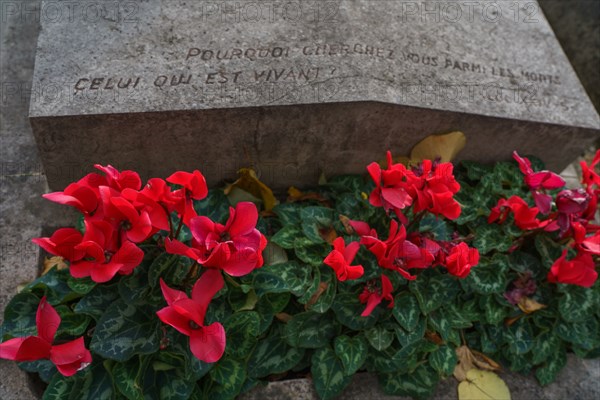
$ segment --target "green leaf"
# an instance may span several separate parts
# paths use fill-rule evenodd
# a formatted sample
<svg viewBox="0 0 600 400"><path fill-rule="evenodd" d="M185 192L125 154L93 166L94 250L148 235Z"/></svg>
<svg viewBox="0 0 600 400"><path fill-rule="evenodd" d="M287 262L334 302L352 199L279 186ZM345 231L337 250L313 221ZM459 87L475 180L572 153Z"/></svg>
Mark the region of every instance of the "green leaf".
<svg viewBox="0 0 600 400"><path fill-rule="evenodd" d="M165 252L156 257L150 266L148 270L148 283L150 287L154 287L159 284L159 280L163 273L169 269L169 268L173 268L177 265L179 260L179 256L171 254Z"/></svg>
<svg viewBox="0 0 600 400"><path fill-rule="evenodd" d="M332 308L339 322L351 329L356 330L364 330L370 328L375 325L379 313L381 308L377 307L368 317L362 317L361 314L366 306L360 303L357 294L351 293L339 293L336 297L336 301L332 304Z"/></svg>
<svg viewBox="0 0 600 400"><path fill-rule="evenodd" d="M482 164L478 162L470 161L460 161L460 165L466 169L467 173L467 177L472 181L480 181L481 177L486 175L492 173L493 167L489 165Z"/></svg>
<svg viewBox="0 0 600 400"><path fill-rule="evenodd" d="M479 300L481 309L483 309L485 314L485 318L488 323L494 325L498 325L502 323L504 319L508 316L510 309L500 304L500 303L497 299L497 295L492 294L487 296L481 296Z"/></svg>
<svg viewBox="0 0 600 400"><path fill-rule="evenodd" d="M438 372L442 376L448 376L452 374L455 368L458 361L455 349L449 346L441 346L429 355L429 362L432 368Z"/></svg>
<svg viewBox="0 0 600 400"><path fill-rule="evenodd" d="M591 317L597 305L597 296L595 292L589 288L586 288L574 285L565 285L563 292L564 294L559 301L559 311L562 319L568 322L579 322Z"/></svg>
<svg viewBox="0 0 600 400"><path fill-rule="evenodd" d="M113 303L98 322L89 348L96 353L106 358L124 362L136 354L148 354L158 351L159 341L158 319L154 314L136 307L121 300Z"/></svg>
<svg viewBox="0 0 600 400"><path fill-rule="evenodd" d="M534 341L534 345L532 351L532 363L535 365L539 364L545 361L553 355L556 350L560 347L561 341L557 335L550 331L546 331L537 336Z"/></svg>
<svg viewBox="0 0 600 400"><path fill-rule="evenodd" d="M87 371L82 371L70 377L66 377L59 373L55 374L44 392L42 400L78 400L82 399L81 395L85 381Z"/></svg>
<svg viewBox="0 0 600 400"><path fill-rule="evenodd" d="M355 193L363 191L369 191L372 184L370 181L368 183L362 175L339 175L330 178L326 185L337 191L342 192L346 191L347 192Z"/></svg>
<svg viewBox="0 0 600 400"><path fill-rule="evenodd" d="M72 312L68 307L64 306L59 306L55 308L59 314L61 318L61 322L58 330L56 335L61 336L63 335L72 337L81 336L86 330L91 321L91 317L85 314L77 314Z"/></svg>
<svg viewBox="0 0 600 400"><path fill-rule="evenodd" d="M274 374L286 372L295 366L302 358L304 354L304 349L296 348L290 346L282 339L280 329L276 327L269 336L262 340L258 343L248 361L248 375L253 378L259 378Z"/></svg>
<svg viewBox="0 0 600 400"><path fill-rule="evenodd" d="M541 261L546 269L550 269L554 262L561 256L562 252L562 246L555 242L549 237L545 235L540 234L535 236L535 246L541 257Z"/></svg>
<svg viewBox="0 0 600 400"><path fill-rule="evenodd" d="M79 294L83 294L83 295L87 294L96 286L96 282L92 281L91 278L75 278L71 276L67 279L67 284L70 289Z"/></svg>
<svg viewBox="0 0 600 400"><path fill-rule="evenodd" d="M226 331L227 345L227 352L237 358L243 358L249 355L257 342L257 337L259 333L260 317L256 312L239 312L231 315L225 322L224 326Z"/></svg>
<svg viewBox="0 0 600 400"><path fill-rule="evenodd" d="M241 362L230 358L226 358L219 361L215 367L210 372L210 376L214 381L210 389L208 398L213 399L233 399L239 394L246 379L246 368Z"/></svg>
<svg viewBox="0 0 600 400"><path fill-rule="evenodd" d="M53 363L50 360L43 359L34 361L26 362L19 362L18 367L28 372L38 373L40 377L45 383L49 383L50 381L57 372L57 369Z"/></svg>
<svg viewBox="0 0 600 400"><path fill-rule="evenodd" d="M475 238L473 244L479 251L481 255L486 254L494 250L501 252L505 252L509 250L512 244L512 240L510 236L505 235L500 225L494 224L490 224L486 225L481 225L477 227L477 231L475 233Z"/></svg>
<svg viewBox="0 0 600 400"><path fill-rule="evenodd" d="M309 281L309 285L305 289L303 294L298 297L298 302L302 304L307 304L311 298L319 289L321 281L321 274L319 268L311 265L310 267L311 273L311 277Z"/></svg>
<svg viewBox="0 0 600 400"><path fill-rule="evenodd" d="M509 345L509 348L512 353L519 355L527 353L532 349L534 343L533 336L533 332L530 324L528 320L520 319L505 330L506 340Z"/></svg>
<svg viewBox="0 0 600 400"><path fill-rule="evenodd" d="M132 274L121 278L118 283L118 290L121 297L125 302L132 304L138 302L144 302L146 299L151 289L148 283L148 268L146 264L142 264L135 268Z"/></svg>
<svg viewBox="0 0 600 400"><path fill-rule="evenodd" d="M246 293L240 288L229 287L229 289L227 293L228 297L229 303L234 312L253 310L256 306L256 304L259 300L254 289L251 289Z"/></svg>
<svg viewBox="0 0 600 400"><path fill-rule="evenodd" d="M267 245L262 254L263 256L265 266L284 263L289 261L287 253L284 249L273 242L268 242Z"/></svg>
<svg viewBox="0 0 600 400"><path fill-rule="evenodd" d="M334 210L330 208L314 206L310 206L302 209L301 214L300 214L302 230L306 237L316 244L325 243L325 242L320 233L322 229L328 229L332 226L335 216Z"/></svg>
<svg viewBox="0 0 600 400"><path fill-rule="evenodd" d="M543 268L539 258L528 253L521 251L516 251L511 253L509 257L509 265L510 269L520 273L524 273L530 270L536 278L545 278L545 274L547 274L547 270Z"/></svg>
<svg viewBox="0 0 600 400"><path fill-rule="evenodd" d="M102 362L94 362L92 365L70 377L66 377L59 373L55 374L45 391L43 396L43 400L112 400L115 394L113 388L112 380L109 374L104 367Z"/></svg>
<svg viewBox="0 0 600 400"><path fill-rule="evenodd" d="M441 314L445 316L450 322L452 328L461 329L469 328L473 326L470 316L467 314L465 314L463 310L459 310L455 304L450 304L442 308Z"/></svg>
<svg viewBox="0 0 600 400"><path fill-rule="evenodd" d="M456 344L457 346L460 345L460 338L457 332L452 329L452 325L448 315L439 310L434 312L429 315L429 321L431 325L435 332L439 333L442 338L445 342L450 342Z"/></svg>
<svg viewBox="0 0 600 400"><path fill-rule="evenodd" d="M299 204L289 203L283 203L275 206L273 210L277 215L283 226L291 225L296 226L300 225L301 221L300 213L301 213L303 206Z"/></svg>
<svg viewBox="0 0 600 400"><path fill-rule="evenodd" d="M381 325L377 325L372 328L365 331L365 335L372 347L379 351L384 350L389 347L394 339L394 334L386 329Z"/></svg>
<svg viewBox="0 0 600 400"><path fill-rule="evenodd" d="M325 400L333 398L339 395L350 382L351 376L346 375L342 363L333 350L328 346L324 346L316 350L312 358L311 372L315 387L317 393L321 399Z"/></svg>
<svg viewBox="0 0 600 400"><path fill-rule="evenodd" d="M118 297L117 285L98 285L79 301L74 310L78 313L83 313L89 315L97 321L99 320L107 309Z"/></svg>
<svg viewBox="0 0 600 400"><path fill-rule="evenodd" d="M290 261L285 263L271 265L262 267L254 273L253 287L259 297L267 293L280 293L288 291L297 296L301 296L311 283L310 279L311 267L294 261Z"/></svg>
<svg viewBox="0 0 600 400"><path fill-rule="evenodd" d="M7 335L14 337L33 335L37 335L36 318L36 313L41 299L32 293L22 292L14 296L7 305L4 312L4 323L1 329L1 336L4 337Z"/></svg>
<svg viewBox="0 0 600 400"><path fill-rule="evenodd" d="M58 270L57 268L53 268L47 273L41 276L26 286L21 292L22 293L30 292L46 296L49 304L54 305L80 297L80 295L72 290L67 283L71 276L68 269Z"/></svg>
<svg viewBox="0 0 600 400"><path fill-rule="evenodd" d="M206 198L199 201L194 201L194 208L199 215L206 216L212 220L223 224L229 216L229 201L224 193L224 190L220 188L210 189Z"/></svg>
<svg viewBox="0 0 600 400"><path fill-rule="evenodd" d="M497 254L492 258L483 257L480 261L478 265L472 268L470 274L464 279L461 282L471 288L477 293L482 294L487 294L500 293L504 292L508 282L506 276L508 269L508 256Z"/></svg>
<svg viewBox="0 0 600 400"><path fill-rule="evenodd" d="M296 225L286 225L278 231L270 238L270 242L274 243L285 249L293 249L294 247L295 240L303 235L302 230Z"/></svg>
<svg viewBox="0 0 600 400"><path fill-rule="evenodd" d="M556 334L564 340L579 346L586 350L591 350L600 345L600 329L598 321L595 317L590 317L583 321L570 323L560 321L556 327Z"/></svg>
<svg viewBox="0 0 600 400"><path fill-rule="evenodd" d="M283 332L283 339L289 344L294 347L307 348L318 348L327 344L335 335L336 330L332 316L329 313L323 314L311 311L295 314L292 319L285 325Z"/></svg>
<svg viewBox="0 0 600 400"><path fill-rule="evenodd" d="M432 270L425 270L415 281L411 281L409 285L410 291L414 294L418 301L423 314L428 314L443 305L451 302L460 290L460 286L457 280L452 276L447 274L443 275L436 271ZM433 276L428 280L426 277Z"/></svg>
<svg viewBox="0 0 600 400"><path fill-rule="evenodd" d="M306 263L314 266L318 266L322 265L325 258L331 250L331 246L327 244L306 244L306 241L301 238L297 238L294 244L295 254L300 260Z"/></svg>
<svg viewBox="0 0 600 400"><path fill-rule="evenodd" d="M146 399L151 398L158 398L162 400L173 400L186 399L190 397L195 387L195 382L186 375L186 369L180 364L184 361L178 358L168 357L168 361L176 365L175 368L170 368L168 364L161 359L169 356L159 352L158 354L142 357L149 360L142 363L149 363L144 369L143 376L140 381L142 385L142 390Z"/></svg>
<svg viewBox="0 0 600 400"><path fill-rule="evenodd" d="M420 318L415 329L409 333L403 329L399 327L396 328L396 335L399 341L402 346L408 346L408 345L421 340L424 336L426 329L426 321L424 318Z"/></svg>
<svg viewBox="0 0 600 400"><path fill-rule="evenodd" d="M423 365L417 368L414 372L402 375L394 374L379 374L379 381L384 392L389 395L402 396L410 396L416 399L424 399L430 397L435 390L439 379L437 373L430 367Z"/></svg>
<svg viewBox="0 0 600 400"><path fill-rule="evenodd" d="M367 357L367 344L365 339L361 334L351 338L345 335L335 337L334 343L334 347L337 357L341 360L346 376L351 376L362 367Z"/></svg>
<svg viewBox="0 0 600 400"><path fill-rule="evenodd" d="M321 268L321 281L327 284L327 287L323 293L319 297L315 303L311 305L308 309L320 313L324 313L330 309L334 301L337 289L337 280L334 276L332 270L327 267L325 268Z"/></svg>
<svg viewBox="0 0 600 400"><path fill-rule="evenodd" d="M139 357L134 357L123 363L116 363L112 369L113 382L118 391L129 400L143 400L144 396L140 380L144 370L147 365L143 365Z"/></svg>
<svg viewBox="0 0 600 400"><path fill-rule="evenodd" d="M408 292L404 292L396 296L394 303L393 314L395 318L402 327L409 332L415 329L419 320L421 311L419 307L419 304L415 296Z"/></svg>
<svg viewBox="0 0 600 400"><path fill-rule="evenodd" d="M443 218L436 217L435 215L429 214L420 220L419 228L419 232L429 232L433 233L435 240L442 241L446 241L450 240L448 224Z"/></svg>
<svg viewBox="0 0 600 400"><path fill-rule="evenodd" d="M536 369L535 375L540 384L543 386L547 385L553 382L560 371L566 364L566 351L562 348L555 348L546 362Z"/></svg>

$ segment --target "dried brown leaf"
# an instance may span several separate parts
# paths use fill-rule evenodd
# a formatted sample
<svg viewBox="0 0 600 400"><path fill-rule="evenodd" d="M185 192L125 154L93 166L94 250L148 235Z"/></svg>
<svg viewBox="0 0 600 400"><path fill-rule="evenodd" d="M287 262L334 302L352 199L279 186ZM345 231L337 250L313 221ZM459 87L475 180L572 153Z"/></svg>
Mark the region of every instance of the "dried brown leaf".
<svg viewBox="0 0 600 400"><path fill-rule="evenodd" d="M518 304L518 306L524 313L529 314L530 314L540 309L547 307L547 306L536 301L528 297L524 296L525 297L522 297Z"/></svg>
<svg viewBox="0 0 600 400"><path fill-rule="evenodd" d="M45 257L45 259L43 263L43 269L41 274L42 276L48 273L51 269L55 267L59 270L65 269L69 267L68 266L63 257L58 256L55 256L51 257Z"/></svg>
<svg viewBox="0 0 600 400"><path fill-rule="evenodd" d="M290 321L292 318L292 316L290 314L282 312L275 314L275 317L282 322L286 323Z"/></svg>
<svg viewBox="0 0 600 400"><path fill-rule="evenodd" d="M319 286L317 290L311 297L305 305L305 310L309 310L312 305L314 305L319 298L327 289L329 285L327 282L320 282Z"/></svg>

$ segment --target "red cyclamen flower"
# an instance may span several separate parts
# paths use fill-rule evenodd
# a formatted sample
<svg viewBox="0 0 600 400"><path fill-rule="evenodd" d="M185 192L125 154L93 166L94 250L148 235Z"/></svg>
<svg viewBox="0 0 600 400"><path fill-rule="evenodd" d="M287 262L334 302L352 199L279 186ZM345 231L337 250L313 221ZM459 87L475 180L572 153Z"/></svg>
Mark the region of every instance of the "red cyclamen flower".
<svg viewBox="0 0 600 400"><path fill-rule="evenodd" d="M99 199L98 186L107 184L106 178L96 173L91 173L78 181L70 184L62 191L45 194L41 197L56 203L72 206L76 208L85 215L91 215L96 213L99 205Z"/></svg>
<svg viewBox="0 0 600 400"><path fill-rule="evenodd" d="M534 172L531 166L531 162L526 157L520 157L516 151L513 152L513 157L517 162L521 171L525 176L524 178L525 182L531 191L537 207L542 214L548 214L551 209L552 197L542 191L543 189L550 190L562 188L565 184L565 181L558 175L553 172L546 170Z"/></svg>
<svg viewBox="0 0 600 400"><path fill-rule="evenodd" d="M134 171L128 170L123 171L119 171L111 165L103 166L95 163L95 168L105 173L106 175L107 186L120 192L121 191L127 188L135 190L140 190L142 183L138 173Z"/></svg>
<svg viewBox="0 0 600 400"><path fill-rule="evenodd" d="M581 161L580 164L582 171L582 176L581 183L585 185L588 189L595 185L600 188L600 172L596 171L598 163L600 165L600 148L596 153L592 161L589 166L585 161Z"/></svg>
<svg viewBox="0 0 600 400"><path fill-rule="evenodd" d="M414 207L414 212L418 212L426 210L436 215L442 215L447 218L453 220L459 217L461 212L460 204L452 197L461 189L453 174L453 167L452 163L440 163L436 161L427 160L423 160L421 164L413 169L414 178L411 182L412 189L408 190L412 197L416 197L417 200Z"/></svg>
<svg viewBox="0 0 600 400"><path fill-rule="evenodd" d="M591 255L586 253L579 253L576 257L571 260L566 259L567 253L567 249L565 249L560 257L553 264L547 276L548 281L552 283L559 283L572 284L584 287L591 287L595 282L598 275L595 269L594 261Z"/></svg>
<svg viewBox="0 0 600 400"><path fill-rule="evenodd" d="M354 259L359 249L360 245L358 242L353 242L346 246L343 237L338 237L333 242L334 248L324 260L323 262L334 270L339 281L353 280L361 277L364 273L363 265L350 265Z"/></svg>
<svg viewBox="0 0 600 400"><path fill-rule="evenodd" d="M383 268L390 269L398 272L405 278L409 280L413 280L417 277L410 274L407 269L416 268L422 269L429 267L435 259L435 256L429 252L426 246L421 248L410 241L406 239L406 231L405 227L392 219L390 226L388 239L384 241L378 239L377 236L361 236L361 243L372 253L376 256L379 265Z"/></svg>
<svg viewBox="0 0 600 400"><path fill-rule="evenodd" d="M77 229L71 228L62 228L57 230L48 238L35 238L31 241L37 244L49 253L62 257L70 262L77 261L84 257L85 252L75 247L81 243L83 236Z"/></svg>
<svg viewBox="0 0 600 400"><path fill-rule="evenodd" d="M163 294L168 306L157 312L159 319L190 338L190 348L195 357L205 362L210 363L218 361L223 355L226 345L226 337L224 328L220 323L215 322L208 326L204 326L204 319L209 304L213 297L224 285L224 281L220 271L208 268L198 280L192 289L192 295L190 299L184 292L169 288L161 278L160 283Z"/></svg>
<svg viewBox="0 0 600 400"><path fill-rule="evenodd" d="M192 199L201 200L207 196L208 190L205 178L197 169L191 173L180 171L176 172L167 178L167 182L174 184L180 185L184 188L175 191L171 193L171 199L179 199L176 205L177 212L181 215L183 220L186 225L189 225L191 219L197 216L197 214L193 206Z"/></svg>
<svg viewBox="0 0 600 400"><path fill-rule="evenodd" d="M101 186L99 189L102 201L104 214L104 219L111 222L120 232L122 239L126 239L136 243L142 242L154 233L153 227L148 212L144 210L138 211L130 201L123 197L115 190L106 186Z"/></svg>
<svg viewBox="0 0 600 400"><path fill-rule="evenodd" d="M450 252L445 258L446 267L449 273L462 279L466 277L470 272L471 268L477 265L479 261L479 251L475 248L469 248L467 244L462 242L452 248Z"/></svg>
<svg viewBox="0 0 600 400"><path fill-rule="evenodd" d="M493 207L488 218L488 223L490 224L497 221L502 224L508 217L510 211L513 213L516 226L523 230L531 230L541 228L547 226L550 221L549 220L541 221L536 218L539 212L538 207L531 207L521 198L515 195L510 197L508 200L504 199L500 199L495 207Z"/></svg>
<svg viewBox="0 0 600 400"><path fill-rule="evenodd" d="M407 180L412 176L412 172L406 168L402 163L394 164L390 150L387 153L387 169L382 170L379 164L374 162L367 166L367 169L376 186L370 195L369 200L370 204L376 207L382 207L387 211L392 210L401 215L401 210L412 204L413 199L407 191Z"/></svg>
<svg viewBox="0 0 600 400"><path fill-rule="evenodd" d="M145 253L133 243L129 241L124 241L119 247L118 244L117 232L112 225L105 221L89 220L85 220L85 234L80 244L75 246L75 250L86 252L82 260L71 263L70 268L70 272L73 277L80 278L90 276L93 281L100 283L106 282L110 280L118 273L125 275L131 274L134 268L142 262Z"/></svg>
<svg viewBox="0 0 600 400"><path fill-rule="evenodd" d="M375 286L374 282L367 283L363 291L359 297L360 302L368 304L365 309L361 314L361 316L365 317L370 315L376 306L380 304L382 300L389 300L388 308L394 308L394 299L392 295L393 287L390 280L386 275L382 274L381 277L381 289Z"/></svg>
<svg viewBox="0 0 600 400"><path fill-rule="evenodd" d="M561 236L565 234L570 229L572 224L579 220L587 210L589 205L592 200L592 196L584 189L577 189L575 190L563 190L559 192L556 199L556 203L558 211L557 223L560 228L560 232Z"/></svg>
<svg viewBox="0 0 600 400"><path fill-rule="evenodd" d="M86 349L83 336L74 340L63 344L53 345L54 337L61 322L61 318L53 307L46 300L44 296L39 303L36 316L37 335L10 339L0 344L0 358L21 362L48 359L55 364L59 372L65 376L72 376L78 371L88 366L92 361L91 353Z"/></svg>
<svg viewBox="0 0 600 400"><path fill-rule="evenodd" d="M190 222L190 230L192 234L192 248L178 241L167 239L165 243L167 252L186 256L195 260L204 267L221 269L233 276L242 276L263 265L262 251L266 248L267 239L256 228L258 217L258 212L255 204L248 202L239 202L235 209L230 206L230 216L225 225L217 223L204 216L195 217Z"/></svg>

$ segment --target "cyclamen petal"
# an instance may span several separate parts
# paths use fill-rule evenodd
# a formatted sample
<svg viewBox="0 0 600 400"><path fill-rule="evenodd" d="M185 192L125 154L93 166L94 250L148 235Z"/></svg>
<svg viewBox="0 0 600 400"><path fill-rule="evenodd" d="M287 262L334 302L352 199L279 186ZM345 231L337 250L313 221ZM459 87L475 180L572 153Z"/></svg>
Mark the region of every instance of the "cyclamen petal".
<svg viewBox="0 0 600 400"><path fill-rule="evenodd" d="M37 335L51 344L61 322L61 318L54 308L47 302L46 297L43 297L40 302L36 314L36 319Z"/></svg>
<svg viewBox="0 0 600 400"><path fill-rule="evenodd" d="M226 345L226 336L224 327L220 323L216 322L215 323L197 330L193 330L190 336L190 348L195 357L202 361L209 363L213 363L219 360L224 353Z"/></svg>
<svg viewBox="0 0 600 400"><path fill-rule="evenodd" d="M231 236L246 235L250 234L256 226L258 219L258 212L256 207L253 203L245 202L241 202L236 205L235 210L230 207L230 217L226 224L226 229Z"/></svg>
<svg viewBox="0 0 600 400"><path fill-rule="evenodd" d="M181 333L185 335L190 336L191 332L191 328L189 324L189 319L175 310L172 306L167 306L157 312L157 316L162 322L171 326Z"/></svg>

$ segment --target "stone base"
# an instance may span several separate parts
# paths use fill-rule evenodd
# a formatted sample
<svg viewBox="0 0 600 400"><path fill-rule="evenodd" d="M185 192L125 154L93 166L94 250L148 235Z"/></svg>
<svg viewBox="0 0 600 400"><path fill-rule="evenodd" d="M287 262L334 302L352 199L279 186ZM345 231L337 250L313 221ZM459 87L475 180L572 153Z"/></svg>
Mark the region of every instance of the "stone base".
<svg viewBox="0 0 600 400"><path fill-rule="evenodd" d="M458 159L485 161L510 159L513 149L520 153L540 155L551 170L560 171L598 138L598 130L505 119L371 102L236 109L30 118L38 143L50 190L60 190L92 170L94 163L111 164L120 169L134 169L144 178L167 176L176 170L201 170L211 186L223 180L235 180L238 168L251 166L257 169L261 180L275 189L316 184L321 171L328 176L349 173L362 173L370 162L383 159L388 148L396 155L408 155L412 147L427 135L460 130L467 135L467 144Z"/></svg>

